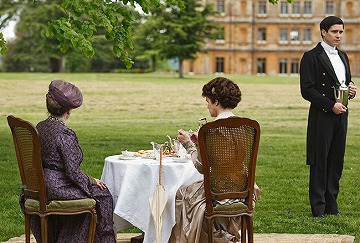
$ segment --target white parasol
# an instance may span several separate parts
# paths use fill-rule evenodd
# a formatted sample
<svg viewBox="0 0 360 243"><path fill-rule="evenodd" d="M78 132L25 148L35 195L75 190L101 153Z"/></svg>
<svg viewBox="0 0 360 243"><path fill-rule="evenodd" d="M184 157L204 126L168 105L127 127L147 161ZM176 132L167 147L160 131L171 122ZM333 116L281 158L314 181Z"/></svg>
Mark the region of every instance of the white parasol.
<svg viewBox="0 0 360 243"><path fill-rule="evenodd" d="M160 155L159 176L159 180L155 192L153 196L149 198L150 208L154 221L156 230L156 243L160 243L161 241L162 229L162 214L164 210L166 204L168 200L168 196L166 193L164 188L161 183L162 173L162 162L163 148L163 144L160 148Z"/></svg>

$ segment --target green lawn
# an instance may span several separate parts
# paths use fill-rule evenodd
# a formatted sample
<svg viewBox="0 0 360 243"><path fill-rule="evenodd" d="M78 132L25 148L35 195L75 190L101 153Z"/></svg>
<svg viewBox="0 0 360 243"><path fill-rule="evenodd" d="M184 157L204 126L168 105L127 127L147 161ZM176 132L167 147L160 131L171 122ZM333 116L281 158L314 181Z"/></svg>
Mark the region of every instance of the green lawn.
<svg viewBox="0 0 360 243"><path fill-rule="evenodd" d="M196 129L198 118L206 117L210 120L205 101L201 96L201 87L215 76L188 76L184 79L178 79L176 74L69 74L1 73L0 78L0 214L0 242L24 233L23 217L18 204L18 196L21 185L10 131L5 117L10 114L29 120L35 124L46 117L45 96L51 79L64 79L74 83L83 91L84 103L82 107L73 111L68 124L77 134L84 153L83 170L91 176L101 177L104 159L108 155L118 154L123 150L151 149L150 141L163 142L167 140L166 135L175 136L178 129ZM360 238L360 194L357 190L360 167L357 154L360 143L360 102L359 98L350 101L349 108L350 115L345 163L338 200L341 213L341 217L328 217L321 219L311 217L308 195L308 168L305 164L305 146L308 104L300 95L298 77L265 77L232 75L228 77L238 83L243 93L242 101L235 110L235 114L258 120L261 127L261 139L257 165L256 180L263 193L256 207L254 223L256 233L297 233L346 234L355 236L358 243ZM360 83L358 79L354 79L355 83Z"/></svg>

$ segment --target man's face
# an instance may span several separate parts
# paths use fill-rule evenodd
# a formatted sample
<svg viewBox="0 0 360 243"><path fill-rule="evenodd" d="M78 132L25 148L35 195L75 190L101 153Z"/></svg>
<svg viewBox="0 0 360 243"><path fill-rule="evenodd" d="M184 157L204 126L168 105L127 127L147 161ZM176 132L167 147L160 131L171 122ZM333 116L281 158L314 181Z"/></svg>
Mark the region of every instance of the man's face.
<svg viewBox="0 0 360 243"><path fill-rule="evenodd" d="M337 46L340 44L342 33L343 35L344 29L344 28L342 24L335 24L337 25L332 25L327 32L323 29L321 31L323 38L324 41L329 45L333 47Z"/></svg>

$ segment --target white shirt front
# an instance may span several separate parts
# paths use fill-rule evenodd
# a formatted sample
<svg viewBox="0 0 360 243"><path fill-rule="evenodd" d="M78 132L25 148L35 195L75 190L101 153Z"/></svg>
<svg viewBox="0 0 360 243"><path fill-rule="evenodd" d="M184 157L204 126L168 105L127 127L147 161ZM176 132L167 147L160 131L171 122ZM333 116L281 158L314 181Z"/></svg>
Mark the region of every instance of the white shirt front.
<svg viewBox="0 0 360 243"><path fill-rule="evenodd" d="M340 57L336 48L329 45L323 41L322 40L321 44L330 60L334 69L336 75L340 84L345 83L346 79L346 75L345 66Z"/></svg>

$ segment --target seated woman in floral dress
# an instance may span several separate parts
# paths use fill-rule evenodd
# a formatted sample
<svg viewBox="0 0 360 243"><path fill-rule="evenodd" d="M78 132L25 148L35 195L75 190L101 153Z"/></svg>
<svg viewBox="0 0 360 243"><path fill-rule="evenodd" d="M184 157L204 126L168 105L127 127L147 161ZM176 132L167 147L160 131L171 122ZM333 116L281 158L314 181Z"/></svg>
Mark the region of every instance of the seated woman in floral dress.
<svg viewBox="0 0 360 243"><path fill-rule="evenodd" d="M171 243L196 243L208 242L207 235L207 226L204 220L205 204L205 197L203 181L199 181L187 186L179 188L176 195L176 225L174 226L170 240ZM202 87L202 96L205 97L210 115L216 120L235 116L232 111L237 106L241 99L241 92L237 84L227 78L219 77L210 81ZM216 218L214 222L215 229L214 232L214 242L218 243L222 242L227 243L236 237L237 241L240 237L239 233L240 227L240 217L234 217L232 218ZM202 174L202 165L197 148L197 133L195 132L190 138L187 132L180 130L178 132L178 139L186 149L189 154L191 154L192 160L197 170ZM254 203L260 195L260 190L255 183L255 195L253 195Z"/></svg>

